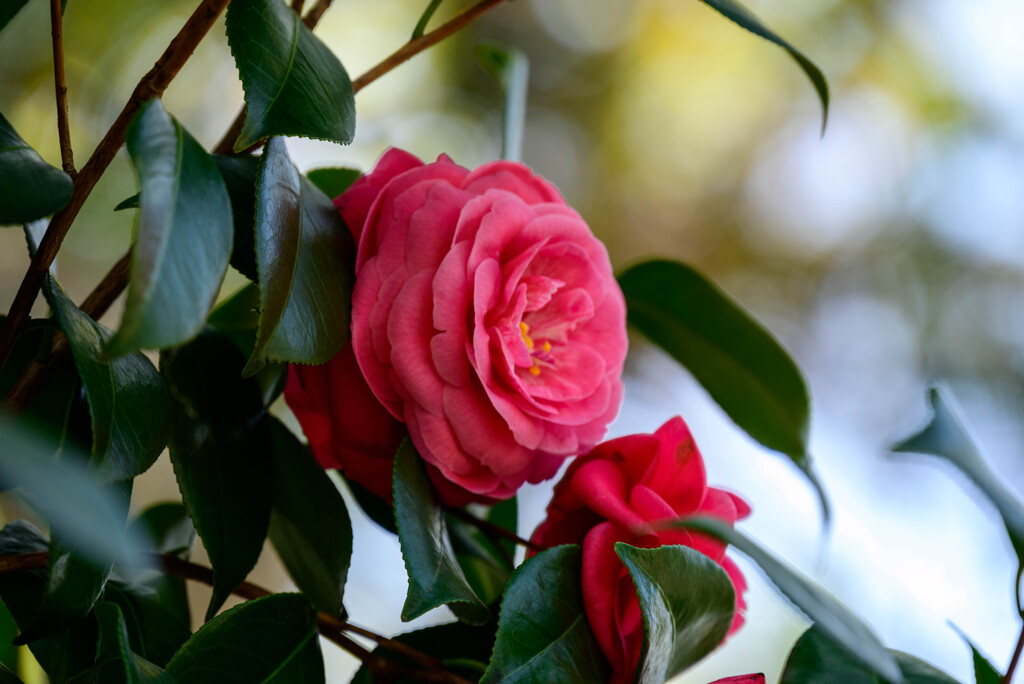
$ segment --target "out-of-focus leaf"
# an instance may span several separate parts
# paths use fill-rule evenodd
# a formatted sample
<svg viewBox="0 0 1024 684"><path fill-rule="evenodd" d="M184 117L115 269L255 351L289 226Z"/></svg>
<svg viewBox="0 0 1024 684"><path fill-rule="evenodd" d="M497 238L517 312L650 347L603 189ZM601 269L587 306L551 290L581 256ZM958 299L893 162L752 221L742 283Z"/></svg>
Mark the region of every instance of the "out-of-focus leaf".
<svg viewBox="0 0 1024 684"><path fill-rule="evenodd" d="M644 624L643 637L637 684L660 684L697 662L721 644L733 621L736 599L731 581L721 566L694 549L683 546L664 546L653 549L641 549L619 542L614 549L631 574L639 598Z"/></svg>
<svg viewBox="0 0 1024 684"><path fill-rule="evenodd" d="M819 494L826 519L830 516L826 496L814 473L807 448L807 440L810 406L806 384L794 361L772 336L734 301L696 270L678 262L655 260L633 266L618 277L625 296L629 323L687 368L736 424L765 446L789 456L808 478Z"/></svg>
<svg viewBox="0 0 1024 684"><path fill-rule="evenodd" d="M505 560L495 546L479 530L448 513L446 517L446 525L457 561L472 590L486 606L494 605L501 597L512 569L506 565Z"/></svg>
<svg viewBox="0 0 1024 684"><path fill-rule="evenodd" d="M314 668L291 669L293 659L308 657L307 644L317 639L317 615L307 599L298 594L276 594L244 603L214 618L198 630L167 665L167 672L180 682L191 684L248 684L272 681L273 677L288 668L293 677L289 681L293 684L321 684L324 680L322 660L318 671Z"/></svg>
<svg viewBox="0 0 1024 684"><path fill-rule="evenodd" d="M582 551L578 545L551 548L526 561L515 571L509 581L501 607L496 641L489 664L479 684L524 684L528 682L607 682L609 677L609 668L586 618L580 583L582 572Z"/></svg>
<svg viewBox="0 0 1024 684"><path fill-rule="evenodd" d="M47 276L46 287L48 298L67 337L89 402L92 433L92 456L91 467L99 478L105 481L127 480L145 472L156 460L167 443L169 426L165 388L158 372L144 355L138 352L127 354L111 360L104 357L103 346L109 336L108 331L75 306L52 276Z"/></svg>
<svg viewBox="0 0 1024 684"><path fill-rule="evenodd" d="M260 318L255 347L244 372L250 376L270 362L318 364L330 360L347 340L352 281L351 266L354 261L354 244L331 201L309 181L299 174L288 156L283 138L271 138L261 159L257 184L256 249L260 291Z"/></svg>
<svg viewBox="0 0 1024 684"><path fill-rule="evenodd" d="M0 663L7 667L16 669L18 660L17 647L12 643L18 632L17 624L14 619L9 610L0 601Z"/></svg>
<svg viewBox="0 0 1024 684"><path fill-rule="evenodd" d="M260 159L249 156L234 156L214 155L213 157L227 188L231 204L234 226L234 236L230 264L237 270L252 281L257 281L257 274L254 235L255 219L255 193L257 170Z"/></svg>
<svg viewBox="0 0 1024 684"><path fill-rule="evenodd" d="M44 381L40 389L15 420L42 433L59 434L67 421L70 403L79 396L79 381L73 359L66 358L54 362L54 369ZM0 370L0 397L6 397L28 366L36 361L45 362L52 360L51 350L53 337L60 328L54 321L47 319L31 319L19 337L7 361ZM0 326L6 318L0 314Z"/></svg>
<svg viewBox="0 0 1024 684"><path fill-rule="evenodd" d="M0 225L19 225L51 215L68 204L72 193L72 179L65 172L46 163L35 150L22 139L4 116L0 113ZM17 0L1 0L0 5L0 30L20 7Z"/></svg>
<svg viewBox="0 0 1024 684"><path fill-rule="evenodd" d="M799 611L816 624L821 633L847 652L852 659L894 684L902 684L903 677L895 659L885 648L871 628L851 611L828 593L745 535L717 519L704 517L681 520L678 525L703 532L729 544L756 564L771 582Z"/></svg>
<svg viewBox="0 0 1024 684"><path fill-rule="evenodd" d="M878 684L880 676L850 656L848 652L834 643L818 625L814 625L801 636L791 652L779 684L805 684L810 681L819 684ZM925 662L907 654L896 651L889 651L907 684L957 684L956 680Z"/></svg>
<svg viewBox="0 0 1024 684"><path fill-rule="evenodd" d="M811 82L815 89L821 102L823 115L822 126L823 132L827 123L830 99L829 87L826 79L817 66L804 55L770 29L737 0L701 0L707 5L743 28L783 48L799 65Z"/></svg>
<svg viewBox="0 0 1024 684"><path fill-rule="evenodd" d="M140 544L125 530L124 513L120 504L84 466L79 465L79 457L65 449L60 460L53 458L55 447L43 437L29 432L0 418L0 464L0 487L20 487L28 500L60 535L65 542L98 563L105 563L111 558L123 559L127 563L138 561Z"/></svg>
<svg viewBox="0 0 1024 684"><path fill-rule="evenodd" d="M525 121L529 79L529 65L527 56L519 50L505 48L494 44L479 44L473 50L479 62L499 84L505 97L503 113L503 127L501 155L503 159L517 161L521 160L522 141Z"/></svg>
<svg viewBox="0 0 1024 684"><path fill-rule="evenodd" d="M350 79L339 60L286 5L278 0L236 0L229 5L226 20L228 40L243 86L247 108L246 122L234 146L236 153L272 136L296 136L327 140L345 144L353 140L355 129L354 93Z"/></svg>
<svg viewBox="0 0 1024 684"><path fill-rule="evenodd" d="M62 629L55 633L29 642L28 647L54 684L61 684L90 667L94 660L97 627L91 615L73 626ZM34 619L41 599L46 578L44 570L40 569L0 575L0 597L20 627L28 626ZM0 530L0 555L9 555L44 552L48 550L47 540L39 530L25 520L15 520Z"/></svg>
<svg viewBox="0 0 1024 684"><path fill-rule="evenodd" d="M127 148L139 178L141 203L135 230L130 279L125 310L120 328L107 345L105 353L112 357L145 348L165 348L183 343L199 333L215 300L227 268L232 246L232 221L230 200L225 185L211 156L164 109L159 99L154 99L144 106L127 130Z"/></svg>
<svg viewBox="0 0 1024 684"><path fill-rule="evenodd" d="M483 671L490 656L495 637L496 622L492 622L482 626L472 626L456 622L421 629L395 636L394 640L440 660L445 664L446 668L475 682ZM357 671L350 684L375 684L372 673L364 666ZM401 654L389 651L386 647L381 646L374 650L376 654L400 661L406 662ZM416 684L416 680L398 675L392 684ZM416 665L409 661L410 666Z"/></svg>
<svg viewBox="0 0 1024 684"><path fill-rule="evenodd" d="M138 193L126 199L115 206L114 211L120 211L130 209L137 209L140 205L140 194Z"/></svg>
<svg viewBox="0 0 1024 684"><path fill-rule="evenodd" d="M226 337L208 330L188 345L161 353L161 370L170 391L174 418L170 442L171 459L183 499L208 554L214 573L214 591L207 614L209 620L254 566L266 537L270 516L273 466L270 436L259 385L255 380L240 378L245 359Z"/></svg>
<svg viewBox="0 0 1024 684"><path fill-rule="evenodd" d="M106 584L102 600L117 605L123 614L131 650L139 656L159 666L164 666L192 634L188 626L158 602L156 597L145 594L146 587L128 587L112 580Z"/></svg>
<svg viewBox="0 0 1024 684"><path fill-rule="evenodd" d="M357 180L362 176L362 172L356 169L340 167L330 167L311 170L306 173L307 178L328 197L332 199L336 198L342 194Z"/></svg>
<svg viewBox="0 0 1024 684"><path fill-rule="evenodd" d="M0 684L24 684L22 680L10 669L0 661Z"/></svg>
<svg viewBox="0 0 1024 684"><path fill-rule="evenodd" d="M273 506L269 530L269 536L291 577L318 610L337 616L343 611L342 599L352 552L352 527L345 504L337 488L316 461L308 447L301 443L275 418L270 427L274 455Z"/></svg>
<svg viewBox="0 0 1024 684"><path fill-rule="evenodd" d="M482 625L490 619L490 612L470 587L455 557L449 537L442 508L430 482L421 458L407 438L396 453L394 477L394 507L400 543L409 579L409 588L401 616L403 621L409 621L441 605L447 604L462 621Z"/></svg>
<svg viewBox="0 0 1024 684"><path fill-rule="evenodd" d="M1021 594L1021 578L1024 573L1024 507L986 463L965 425L951 392L944 385L930 388L929 401L933 410L933 419L924 429L891 448L894 453L921 453L937 456L949 462L965 475L993 504L1001 516L1019 562L1016 580L1017 604L1018 610L1024 617L1024 601Z"/></svg>

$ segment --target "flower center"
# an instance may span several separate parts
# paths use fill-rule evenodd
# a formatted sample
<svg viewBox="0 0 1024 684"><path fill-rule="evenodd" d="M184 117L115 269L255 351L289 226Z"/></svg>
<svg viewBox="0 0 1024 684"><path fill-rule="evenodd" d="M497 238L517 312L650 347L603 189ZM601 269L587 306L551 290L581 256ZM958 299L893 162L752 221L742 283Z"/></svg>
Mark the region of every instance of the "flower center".
<svg viewBox="0 0 1024 684"><path fill-rule="evenodd" d="M552 347L550 341L544 340L538 350L534 341L529 335L529 326L526 322L520 321L519 326L522 339L530 354L531 362L528 372L535 377L540 375L541 371L541 366L553 367L553 359L550 354Z"/></svg>

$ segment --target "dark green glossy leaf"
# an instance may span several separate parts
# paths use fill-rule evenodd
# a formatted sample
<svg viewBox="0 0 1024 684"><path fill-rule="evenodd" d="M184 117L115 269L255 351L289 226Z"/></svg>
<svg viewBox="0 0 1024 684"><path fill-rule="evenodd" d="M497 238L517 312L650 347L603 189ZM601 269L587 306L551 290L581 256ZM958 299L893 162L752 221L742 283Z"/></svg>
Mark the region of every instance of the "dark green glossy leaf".
<svg viewBox="0 0 1024 684"><path fill-rule="evenodd" d="M975 684L999 684L1002 680L1002 676L999 672L985 656L981 653L977 647L969 637L955 625L951 625L960 637L968 646L971 650L975 676Z"/></svg>
<svg viewBox="0 0 1024 684"><path fill-rule="evenodd" d="M783 48L799 65L810 80L816 91L821 102L823 115L822 126L823 132L827 121L830 99L829 87L826 79L817 66L799 51L780 37L765 25L752 13L737 0L701 0L707 5L745 29Z"/></svg>
<svg viewBox="0 0 1024 684"><path fill-rule="evenodd" d="M411 39L415 40L423 35L430 20L443 1L444 0L429 0L429 3L422 14L414 28Z"/></svg>
<svg viewBox="0 0 1024 684"><path fill-rule="evenodd" d="M442 661L447 669L473 681L480 677L490 656L495 637L496 623L492 621L485 626L472 626L457 622L430 627L398 635L392 639ZM371 673L365 666L359 669L349 684L376 684ZM381 646L374 650L375 654L405 663L412 667L416 664L408 661L401 655ZM415 679L398 676L392 684L417 684Z"/></svg>
<svg viewBox="0 0 1024 684"><path fill-rule="evenodd" d="M818 626L814 625L801 636L791 652L779 684L805 684L810 681L819 684L877 684L880 676L865 667L832 641ZM927 663L911 656L897 651L889 651L907 684L958 684L955 680Z"/></svg>
<svg viewBox="0 0 1024 684"><path fill-rule="evenodd" d="M308 657L307 643L317 639L317 615L307 599L298 594L277 594L244 603L216 617L199 629L167 665L167 672L180 682L191 684L250 684L270 681L297 658ZM300 674L289 681L299 684L324 682L322 661L318 672L305 669L288 671Z"/></svg>
<svg viewBox="0 0 1024 684"><path fill-rule="evenodd" d="M511 576L501 607L496 641L489 664L480 684L512 684L532 682L607 682L609 677L609 668L587 621L581 592L582 554L580 546L561 546L547 550L524 562Z"/></svg>
<svg viewBox="0 0 1024 684"><path fill-rule="evenodd" d="M951 392L942 385L929 390L929 401L933 410L933 419L923 430L892 447L894 453L921 453L937 456L949 462L964 474L985 496L995 507L1001 516L1019 561L1016 585L1018 611L1024 616L1024 604L1020 590L1021 577L1024 572L1024 507L986 463L965 425Z"/></svg>
<svg viewBox="0 0 1024 684"><path fill-rule="evenodd" d="M719 564L694 549L683 546L664 546L653 549L640 549L618 542L614 549L632 576L640 603L644 625L644 636L636 684L660 684L697 662L721 644L732 624L736 600L731 580Z"/></svg>
<svg viewBox="0 0 1024 684"><path fill-rule="evenodd" d="M481 625L489 620L490 612L470 587L454 555L442 508L430 482L421 458L407 438L396 453L394 477L394 508L401 548L409 578L409 588L401 616L403 621L409 621L441 605L448 604L461 620Z"/></svg>
<svg viewBox="0 0 1024 684"><path fill-rule="evenodd" d="M300 175L289 159L283 138L271 138L261 159L257 185L256 250L260 289L260 318L255 347L245 370L249 376L271 362L321 364L333 358L347 339L352 280L350 264L354 263L354 244L331 201L309 181Z"/></svg>
<svg viewBox="0 0 1024 684"><path fill-rule="evenodd" d="M501 158L516 161L521 160L522 141L524 132L529 79L529 65L527 57L522 51L506 48L492 44L480 44L473 49L479 62L499 84L505 97L503 113L503 122Z"/></svg>
<svg viewBox="0 0 1024 684"><path fill-rule="evenodd" d="M130 646L133 652L158 666L164 666L188 639L192 635L187 623L183 622L159 603L156 597L146 593L146 587L126 586L110 580L104 589L103 600L117 605L123 614Z"/></svg>
<svg viewBox="0 0 1024 684"><path fill-rule="evenodd" d="M495 545L474 527L448 513L446 517L446 524L456 559L474 593L488 606L495 604L500 598L512 569Z"/></svg>
<svg viewBox="0 0 1024 684"><path fill-rule="evenodd" d="M96 640L96 622L91 616L70 627L62 629L55 633L29 642L29 649L48 675L51 682L59 684L90 667L94 660ZM24 627L33 621L42 596L46 579L44 569L0 575L0 596L19 626ZM9 555L48 551L48 541L39 530L25 520L15 520L0 530L0 555Z"/></svg>
<svg viewBox="0 0 1024 684"><path fill-rule="evenodd" d="M237 153L271 136L296 136L348 143L353 140L355 129L355 108L352 84L344 68L337 58L287 6L278 0L237 0L229 5L226 21L228 40L244 88L247 111L246 121L234 148Z"/></svg>
<svg viewBox="0 0 1024 684"><path fill-rule="evenodd" d="M518 498L514 497L495 504L488 513L486 520L514 534L518 534ZM490 540L497 546L500 555L513 560L509 565L510 569L514 567L514 560L517 547L516 543L508 539L502 538Z"/></svg>
<svg viewBox="0 0 1024 684"><path fill-rule="evenodd" d="M0 30L2 30L21 9L27 4L28 0L0 0Z"/></svg>
<svg viewBox="0 0 1024 684"><path fill-rule="evenodd" d="M121 559L128 563L137 562L140 556L140 544L125 529L123 507L81 463L86 458L66 446L60 459L53 458L55 445L42 436L33 433L0 418L0 464L0 485L7 487L19 486L27 499L61 536L64 542L99 563L106 563L111 557Z"/></svg>
<svg viewBox="0 0 1024 684"><path fill-rule="evenodd" d="M810 406L807 388L799 369L787 353L769 333L734 301L696 270L677 262L657 260L635 265L618 277L626 299L629 323L687 368L736 424L765 446L789 456L807 476L818 491L826 518L828 507L824 492L816 479L807 450L807 438Z"/></svg>
<svg viewBox="0 0 1024 684"><path fill-rule="evenodd" d="M398 529L395 523L395 516L393 507L386 501L375 495L354 481L345 480L345 482L362 512L372 521L385 530L397 535Z"/></svg>
<svg viewBox="0 0 1024 684"><path fill-rule="evenodd" d="M120 211L130 209L137 209L140 205L140 194L138 193L122 201L117 205L115 206L114 211Z"/></svg>
<svg viewBox="0 0 1024 684"><path fill-rule="evenodd" d="M230 199L234 225L234 237L230 262L233 267L252 281L257 281L257 274L254 237L255 217L255 189L259 159L251 156L232 156L214 155L213 157L227 188Z"/></svg>
<svg viewBox="0 0 1024 684"><path fill-rule="evenodd" d="M329 198L336 198L342 194L357 180L362 176L362 172L356 169L341 167L330 167L311 170L306 173L307 178Z"/></svg>
<svg viewBox="0 0 1024 684"><path fill-rule="evenodd" d="M170 442L170 456L185 504L209 556L214 573L214 591L207 614L208 620L254 566L266 536L270 517L272 468L271 442L259 385L254 379L241 379L244 358L226 337L208 330L186 346L161 353L161 370L171 394L174 418Z"/></svg>
<svg viewBox="0 0 1024 684"><path fill-rule="evenodd" d="M232 247L232 220L230 200L222 178L212 158L178 122L165 112L160 100L151 100L136 116L128 130L127 148L139 178L141 203L135 230L128 295L121 326L105 350L108 356L116 356L143 348L165 348L183 343L199 333L214 302L226 271Z"/></svg>
<svg viewBox="0 0 1024 684"><path fill-rule="evenodd" d="M893 656L888 652L870 627L846 607L824 590L740 532L716 519L708 518L694 518L680 521L681 526L703 532L728 543L756 564L771 582L796 608L817 625L823 634L845 650L854 659L894 684L899 684L903 681L900 670Z"/></svg>
<svg viewBox="0 0 1024 684"><path fill-rule="evenodd" d="M172 684L175 680L155 666L145 661L132 652L124 617L119 606L113 603L102 601L97 603L95 609L99 632L98 637L96 671L97 681L112 684L145 684L151 682L155 684Z"/></svg>
<svg viewBox="0 0 1024 684"><path fill-rule="evenodd" d="M65 172L46 163L18 134L4 116L0 113L0 225L19 225L51 215L68 204L72 193L72 180ZM6 23L5 16L10 10L14 10L6 19L10 18L17 10L9 0L5 0L0 9L0 29Z"/></svg>
<svg viewBox="0 0 1024 684"><path fill-rule="evenodd" d="M269 530L270 539L293 580L318 610L337 616L343 611L342 599L352 551L352 527L344 501L335 485L316 461L308 447L299 442L284 425L275 419L270 422L274 456L273 507Z"/></svg>
<svg viewBox="0 0 1024 684"><path fill-rule="evenodd" d="M53 277L47 275L46 288L48 298L68 339L89 404L92 433L92 467L97 477L105 481L127 480L144 472L156 461L167 442L169 429L165 388L158 372L144 355L138 352L128 354L109 360L104 356L103 346L109 336L109 332L76 307Z"/></svg>
<svg viewBox="0 0 1024 684"><path fill-rule="evenodd" d="M6 665L0 662L0 684L24 684L22 680Z"/></svg>
<svg viewBox="0 0 1024 684"><path fill-rule="evenodd" d="M9 668L17 669L18 656L17 649L13 642L18 632L17 624L14 619L9 610L0 601L0 663Z"/></svg>
<svg viewBox="0 0 1024 684"><path fill-rule="evenodd" d="M71 402L79 397L79 380L73 359L65 358L56 362L53 369L44 380L40 389L16 419L19 423L43 433L58 434L62 431L67 421ZM52 341L60 326L50 319L31 319L20 336L8 360L0 370L0 396L6 397L28 366L46 363L51 360ZM4 316L0 316L0 325L3 325Z"/></svg>

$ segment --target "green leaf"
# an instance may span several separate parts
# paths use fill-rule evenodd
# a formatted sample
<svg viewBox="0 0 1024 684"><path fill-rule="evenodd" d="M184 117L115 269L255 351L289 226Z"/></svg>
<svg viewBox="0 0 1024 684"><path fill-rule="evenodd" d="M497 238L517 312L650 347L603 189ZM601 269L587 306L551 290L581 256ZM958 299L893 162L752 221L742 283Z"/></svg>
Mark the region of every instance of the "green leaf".
<svg viewBox="0 0 1024 684"><path fill-rule="evenodd" d="M635 265L618 277L626 299L629 323L687 368L734 422L764 446L789 456L808 478L819 494L825 518L830 516L825 494L814 473L806 447L810 408L808 390L799 369L787 353L769 333L733 300L693 268L677 262L656 260Z"/></svg>
<svg viewBox="0 0 1024 684"><path fill-rule="evenodd" d="M354 262L354 243L330 200L310 182L300 175L289 158L282 138L271 138L261 159L257 184L256 249L260 289L260 320L255 347L244 372L250 376L270 362L317 364L329 362L347 340L352 281L351 266Z"/></svg>
<svg viewBox="0 0 1024 684"><path fill-rule="evenodd" d="M823 133L827 122L830 99L829 87L826 79L817 66L799 51L775 33L765 25L752 13L737 0L701 0L707 5L743 28L783 48L799 65L810 80L816 91L821 102L823 115L822 126Z"/></svg>
<svg viewBox="0 0 1024 684"><path fill-rule="evenodd" d="M244 603L216 617L199 629L168 664L167 670L177 681L192 684L251 684L271 681L296 659L308 657L307 644L317 639L317 615L307 600L298 594L277 594ZM301 675L290 680L293 684L324 683L322 660L318 670L288 670Z"/></svg>
<svg viewBox="0 0 1024 684"><path fill-rule="evenodd" d="M607 682L609 677L609 668L586 619L581 589L582 565L582 551L578 545L551 548L524 562L511 576L501 607L496 640L489 664L479 684L510 684L540 682Z"/></svg>
<svg viewBox="0 0 1024 684"><path fill-rule="evenodd" d="M409 621L441 605L448 604L461 620L475 624L483 624L489 620L491 613L470 587L454 555L442 508L430 482L421 458L407 438L399 448L395 460L394 483L394 508L401 549L409 579L409 588L401 616L403 621Z"/></svg>
<svg viewBox="0 0 1024 684"><path fill-rule="evenodd" d="M397 535L398 531L395 521L394 508L386 501L378 497L355 481L344 480L361 511L372 521L385 530Z"/></svg>
<svg viewBox="0 0 1024 684"><path fill-rule="evenodd" d="M10 612L0 600L0 663L10 668L16 668L18 659L17 647L12 643L18 632L17 624Z"/></svg>
<svg viewBox="0 0 1024 684"><path fill-rule="evenodd" d="M172 684L175 680L151 663L146 662L131 650L128 634L123 614L119 606L113 603L98 602L95 609L99 632L97 648L97 681L113 683L138 684L152 683L157 684Z"/></svg>
<svg viewBox="0 0 1024 684"><path fill-rule="evenodd" d="M731 580L719 564L694 549L683 546L664 546L653 549L640 549L617 541L614 549L632 576L643 616L644 636L636 684L660 684L696 663L722 643L733 621L736 599Z"/></svg>
<svg viewBox="0 0 1024 684"><path fill-rule="evenodd" d="M15 420L42 433L59 434L66 424L71 403L79 397L79 378L72 358L66 357L60 360L54 360L52 370L44 380L40 389ZM20 335L8 360L0 370L0 396L6 397L28 366L51 361L52 339L60 327L50 319L32 319ZM0 325L6 317L0 316Z"/></svg>
<svg viewBox="0 0 1024 684"><path fill-rule="evenodd" d="M237 153L271 136L295 136L327 140L345 144L353 140L355 129L355 108L353 88L348 75L338 59L286 5L278 0L237 0L229 5L226 20L228 40L243 86L247 108L246 122L233 148Z"/></svg>
<svg viewBox="0 0 1024 684"><path fill-rule="evenodd" d="M47 296L68 339L89 405L92 433L92 469L102 481L120 481L130 479L146 471L157 459L167 443L169 429L165 388L158 372L144 355L138 352L127 354L111 360L104 356L103 347L110 333L75 306L54 278L48 275L45 283Z"/></svg>
<svg viewBox="0 0 1024 684"><path fill-rule="evenodd" d="M170 442L170 456L184 502L210 558L214 574L214 590L207 613L209 620L254 566L266 537L270 516L273 466L269 428L258 382L240 377L244 358L227 338L212 331L206 331L188 345L161 353L161 371L171 393L174 418Z"/></svg>
<svg viewBox="0 0 1024 684"><path fill-rule="evenodd" d="M145 593L146 587L126 586L112 580L106 584L103 595L103 600L117 605L123 614L131 648L133 652L158 666L164 666L188 639L192 635L188 625L158 602L157 598Z"/></svg>
<svg viewBox="0 0 1024 684"><path fill-rule="evenodd" d="M44 437L13 424L5 418L0 418L0 467L0 487L20 487L28 501L68 543L97 563L104 563L113 557L128 563L138 563L141 557L140 544L125 528L123 511L119 502L80 462L86 461L85 456L73 453L73 448L65 447L59 460L54 458L55 445Z"/></svg>
<svg viewBox="0 0 1024 684"><path fill-rule="evenodd" d="M23 7L27 4L28 0L0 0L0 31L4 28Z"/></svg>
<svg viewBox="0 0 1024 684"><path fill-rule="evenodd" d="M270 539L295 583L318 610L337 616L343 611L342 599L352 551L352 527L344 501L335 485L316 461L308 447L299 442L285 426L274 418L270 427L274 455L273 506L269 530Z"/></svg>
<svg viewBox="0 0 1024 684"><path fill-rule="evenodd" d="M71 199L73 183L71 178L65 172L46 163L39 154L22 139L4 116L0 113L0 225L19 225L48 216L63 208ZM4 5L0 7L0 29L17 11L17 1L3 0Z"/></svg>
<svg viewBox="0 0 1024 684"><path fill-rule="evenodd" d="M493 621L483 626L472 626L457 622L420 629L395 636L394 640L442 661L448 669L473 681L477 680L485 668L494 643L496 625ZM357 672L349 684L376 684L371 672L364 664ZM399 653L393 652L381 645L373 653L416 667L415 663L407 660ZM417 680L399 675L394 679L393 684L416 684Z"/></svg>
<svg viewBox="0 0 1024 684"><path fill-rule="evenodd" d="M233 217L234 235L230 264L237 270L252 281L257 281L257 274L254 237L256 180L259 159L251 156L232 156L214 155L213 158L227 187Z"/></svg>
<svg viewBox="0 0 1024 684"><path fill-rule="evenodd" d="M527 56L519 50L505 48L492 44L479 44L474 49L474 53L480 63L499 84L505 97L501 158L516 161L521 159L522 142L525 123L529 78L529 65Z"/></svg>
<svg viewBox="0 0 1024 684"><path fill-rule="evenodd" d="M140 194L138 193L120 202L114 209L115 212L130 209L137 209L140 205Z"/></svg>
<svg viewBox="0 0 1024 684"><path fill-rule="evenodd" d="M23 682L14 672L1 662L0 663L0 684L24 684Z"/></svg>
<svg viewBox="0 0 1024 684"><path fill-rule="evenodd" d="M503 557L497 547L478 530L449 513L444 517L456 559L474 593L488 606L495 604L501 597L506 583L512 570L511 563L507 563L508 557Z"/></svg>
<svg viewBox="0 0 1024 684"><path fill-rule="evenodd" d="M362 172L356 169L341 167L330 167L310 170L306 173L306 177L329 198L336 198L342 194L357 180L362 176Z"/></svg>
<svg viewBox="0 0 1024 684"><path fill-rule="evenodd" d="M139 177L141 202L135 230L130 279L125 311L120 328L104 350L108 356L116 356L143 348L165 348L183 343L199 333L214 303L227 268L232 246L232 221L230 200L224 183L212 158L179 123L165 112L160 100L151 100L135 117L127 132L127 148Z"/></svg>
<svg viewBox="0 0 1024 684"><path fill-rule="evenodd" d="M91 666L94 660L96 640L96 622L91 616L70 627L62 629L51 635L29 642L28 647L54 684L59 684ZM45 571L41 569L0 575L0 597L20 627L28 626L33 621L42 596L45 579ZM10 555L48 551L47 541L40 531L25 520L15 520L0 530L0 555Z"/></svg>
<svg viewBox="0 0 1024 684"><path fill-rule="evenodd" d="M992 664L979 650L970 638L955 625L951 624L952 627L971 650L976 684L1000 684L1002 680L1002 676L999 672Z"/></svg>
<svg viewBox="0 0 1024 684"><path fill-rule="evenodd" d="M814 625L803 634L792 650L780 680L780 684L805 684L810 681L819 684L875 684L879 682L878 675L853 658L843 649L835 644L818 625ZM889 651L907 684L957 684L956 680L925 662L912 656L896 651Z"/></svg>
<svg viewBox="0 0 1024 684"><path fill-rule="evenodd" d="M1024 617L1024 601L1021 594L1021 578L1024 573L1024 508L996 474L989 468L969 432L951 391L945 385L930 388L929 401L933 410L933 419L924 429L891 448L894 453L921 453L937 456L949 462L964 474L984 495L995 506L1003 521L1019 562L1015 586L1017 593L1018 612Z"/></svg>
<svg viewBox="0 0 1024 684"><path fill-rule="evenodd" d="M679 526L704 532L729 544L756 564L777 589L801 612L818 626L821 632L843 649L855 660L894 684L901 684L904 680L893 656L888 652L868 625L828 593L745 535L720 521L712 518L692 518L678 521Z"/></svg>

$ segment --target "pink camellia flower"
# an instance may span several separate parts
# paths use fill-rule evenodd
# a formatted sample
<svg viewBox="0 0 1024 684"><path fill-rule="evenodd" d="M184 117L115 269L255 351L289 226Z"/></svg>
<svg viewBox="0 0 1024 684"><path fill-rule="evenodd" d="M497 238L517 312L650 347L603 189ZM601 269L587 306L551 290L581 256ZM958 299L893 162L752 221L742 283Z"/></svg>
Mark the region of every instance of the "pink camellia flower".
<svg viewBox="0 0 1024 684"><path fill-rule="evenodd" d="M328 446L320 446L320 463L332 462L373 492L390 487L389 435L400 420L413 440L444 500L510 498L523 483L551 478L565 458L584 452L600 441L621 403L621 371L627 347L624 298L614 278L605 248L553 187L521 164L499 160L470 172L443 156L429 165L400 150L388 150L375 167L335 201L358 244L352 319L352 353L367 387L380 405L369 409L365 391L353 391L347 348L325 367L298 368L290 375L287 397L316 451L308 426L311 411ZM361 453L374 461L355 465ZM323 400L311 387L324 387Z"/></svg>
<svg viewBox="0 0 1024 684"><path fill-rule="evenodd" d="M765 684L766 680L764 674L760 673L753 674L733 676L717 680L710 684Z"/></svg>
<svg viewBox="0 0 1024 684"><path fill-rule="evenodd" d="M556 487L544 521L533 534L533 541L541 547L582 543L583 555L582 590L586 614L596 637L613 670L611 684L632 683L642 647L642 618L636 591L628 571L613 549L616 541L647 549L672 544L690 546L721 565L732 581L738 602L729 634L740 628L744 621L746 581L736 566L725 554L726 544L706 536L680 529L663 529L650 523L686 516L713 516L731 525L750 514L750 507L737 495L707 486L702 458L684 421L676 416L652 434L631 435L605 442L571 464Z"/></svg>

